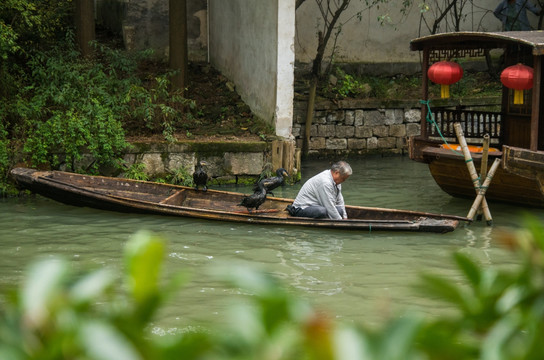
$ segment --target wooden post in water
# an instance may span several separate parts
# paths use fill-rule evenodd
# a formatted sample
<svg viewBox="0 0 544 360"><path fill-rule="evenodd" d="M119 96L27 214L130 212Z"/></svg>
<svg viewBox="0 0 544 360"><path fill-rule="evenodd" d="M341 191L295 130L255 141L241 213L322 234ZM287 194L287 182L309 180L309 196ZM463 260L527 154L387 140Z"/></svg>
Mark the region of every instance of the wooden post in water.
<svg viewBox="0 0 544 360"><path fill-rule="evenodd" d="M294 141L291 141L287 140L283 142L283 153L282 158L283 168L287 170L288 174L291 176L293 172L294 165L295 159L295 145Z"/></svg>
<svg viewBox="0 0 544 360"><path fill-rule="evenodd" d="M280 140L276 140L272 141L272 146L271 150L272 154L271 159L272 169L273 173L277 169L283 166L283 149L284 151L283 142Z"/></svg>
<svg viewBox="0 0 544 360"><path fill-rule="evenodd" d="M466 218L472 219L476 213L477 210L482 202L485 201L485 194L497 169L500 164L501 160L498 158L496 158L486 177L484 182L480 187L479 192ZM488 220L487 223L488 225L492 225L492 221ZM488 212L490 210L487 208ZM487 221L487 216L486 219Z"/></svg>
<svg viewBox="0 0 544 360"><path fill-rule="evenodd" d="M467 167L477 195L481 194L480 193L480 186L481 184L472 158L461 127L461 123L455 123L454 128L459 142L461 146ZM488 225L492 225L492 217L488 206L485 197L481 198L477 205L482 204L482 209ZM472 213L472 217L468 217L472 220L474 216Z"/></svg>
<svg viewBox="0 0 544 360"><path fill-rule="evenodd" d="M483 146L481 163L480 174L480 182L483 182L487 174L488 160L488 156L490 139L489 134L485 134L483 138ZM481 220L482 218L483 209L479 208L477 214L477 220Z"/></svg>

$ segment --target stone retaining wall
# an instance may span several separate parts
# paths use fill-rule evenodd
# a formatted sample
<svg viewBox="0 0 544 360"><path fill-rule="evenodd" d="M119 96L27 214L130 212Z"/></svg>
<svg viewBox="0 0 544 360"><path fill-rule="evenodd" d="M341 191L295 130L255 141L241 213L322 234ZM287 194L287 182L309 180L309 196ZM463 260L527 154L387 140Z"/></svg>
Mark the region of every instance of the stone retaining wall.
<svg viewBox="0 0 544 360"><path fill-rule="evenodd" d="M183 166L191 175L198 162L203 160L207 162L206 170L209 176L220 182L237 183L241 177L253 178L261 174L266 163L270 162L269 155L270 145L265 142L181 142L177 143L133 143L132 150L125 152L125 160L127 164L141 163L145 164L145 170L149 175L156 176L162 174L171 173Z"/></svg>
<svg viewBox="0 0 544 360"><path fill-rule="evenodd" d="M129 167L136 164L143 164L145 173L151 178L162 178L183 168L191 175L195 170L197 163L202 160L207 162L206 171L216 184L227 183L234 183L253 182L272 161L271 150L271 144L264 141L238 142L218 141L212 142L184 141L175 143L159 142L152 143L142 142L133 142L124 154L125 166ZM75 170L86 171L95 160L88 154L73 164ZM100 168L100 174L110 176L122 176L118 168ZM59 169L67 170L65 164Z"/></svg>
<svg viewBox="0 0 544 360"><path fill-rule="evenodd" d="M387 104L382 102L356 101L351 100L334 102L326 101L316 103L313 122L310 134L309 155L315 157L357 155L375 153L403 153L407 148L407 137L420 134L420 105L415 101L399 101ZM292 133L296 140L296 147L301 149L304 137L307 102L298 100L295 104L295 112Z"/></svg>

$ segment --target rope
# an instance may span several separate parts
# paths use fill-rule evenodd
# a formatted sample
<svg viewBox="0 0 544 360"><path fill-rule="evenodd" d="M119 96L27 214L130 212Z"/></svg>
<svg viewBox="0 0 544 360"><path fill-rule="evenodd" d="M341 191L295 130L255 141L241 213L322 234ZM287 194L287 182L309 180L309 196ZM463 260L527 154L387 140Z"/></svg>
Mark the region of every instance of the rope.
<svg viewBox="0 0 544 360"><path fill-rule="evenodd" d="M430 107L430 101L432 100L420 100L420 103L426 105L427 107L427 112L426 121L432 125L436 128L436 130L443 141L448 147L451 151L458 155L462 156L464 155L460 153L455 150L450 146L445 138L442 134L435 120Z"/></svg>

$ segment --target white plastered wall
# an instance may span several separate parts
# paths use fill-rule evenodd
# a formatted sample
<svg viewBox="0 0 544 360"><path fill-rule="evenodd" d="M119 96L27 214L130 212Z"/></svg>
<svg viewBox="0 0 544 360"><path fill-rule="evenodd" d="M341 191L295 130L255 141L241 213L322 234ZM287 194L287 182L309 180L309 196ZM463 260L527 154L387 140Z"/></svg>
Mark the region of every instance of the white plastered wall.
<svg viewBox="0 0 544 360"><path fill-rule="evenodd" d="M286 138L290 138L293 112L294 42L295 17L294 2L289 0L209 0L209 45L210 63L236 84L236 90L256 115L274 125L276 134Z"/></svg>
<svg viewBox="0 0 544 360"><path fill-rule="evenodd" d="M340 18L340 23L345 23L338 39L335 57L335 61L349 63L390 63L419 62L419 53L410 51L409 46L411 39L431 34L421 18L423 13L430 27L438 16L436 1L419 2L413 1L406 14L401 14L400 10L403 0L391 0L369 10L364 10L367 6L367 2L360 0L352 0L349 6ZM296 60L307 64L314 58L317 46L317 31L322 30L323 21L319 9L314 0L308 0L296 11ZM461 31L501 31L501 23L492 13L501 0L474 0L466 3L462 13L466 15L461 24ZM451 17L447 16L440 24L438 32L453 31ZM534 27L539 19L533 14L528 12L529 19ZM425 12L421 12L424 3L432 7ZM357 13L362 11L361 20L357 18ZM330 46L326 56L330 56L331 50ZM438 2L443 9L444 2ZM378 19L384 19L383 25ZM537 0L529 0L535 4ZM333 43L332 37L329 46Z"/></svg>

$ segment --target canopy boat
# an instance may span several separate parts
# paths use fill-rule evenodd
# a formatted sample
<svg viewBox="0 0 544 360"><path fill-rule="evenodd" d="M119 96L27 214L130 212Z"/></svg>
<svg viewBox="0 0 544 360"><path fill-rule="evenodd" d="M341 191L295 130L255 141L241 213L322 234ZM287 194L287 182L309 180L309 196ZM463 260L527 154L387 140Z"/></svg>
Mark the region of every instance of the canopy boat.
<svg viewBox="0 0 544 360"><path fill-rule="evenodd" d="M535 207L544 207L544 140L544 120L542 63L544 54L544 31L521 31L517 32L467 32L445 33L422 37L411 41L411 50L422 52L422 96L420 136L410 138L409 149L410 158L416 161L427 163L436 183L446 192L453 196L474 198L475 190L462 153L443 147L445 141L456 142L455 123L460 123L468 145L476 148L482 146L482 138L487 134L490 138L491 146L498 149L488 153L488 168L497 157L502 161L485 195L488 201L500 201ZM532 89L521 92L515 85L503 86L502 98L495 110L486 108L476 99L457 104L447 99L434 99L429 103L428 69L434 64L461 58L476 58L489 60L493 51L505 61L501 67L506 69L519 63L532 68L532 85L529 77L525 79ZM475 149L472 157L477 169L481 168L482 152Z"/></svg>
<svg viewBox="0 0 544 360"><path fill-rule="evenodd" d="M19 186L49 198L68 204L124 212L159 214L255 224L294 225L339 229L372 231L381 230L393 230L435 232L442 233L452 231L463 221L468 221L467 218L451 215L444 215L413 211L355 206L345 206L349 219L345 220L313 219L290 216L286 210L287 205L292 204L292 199L268 197L258 210L249 211L239 205L245 195L240 193L208 189L204 191L182 186L117 178L84 175L58 171L39 171L27 168L14 168L10 174Z"/></svg>

